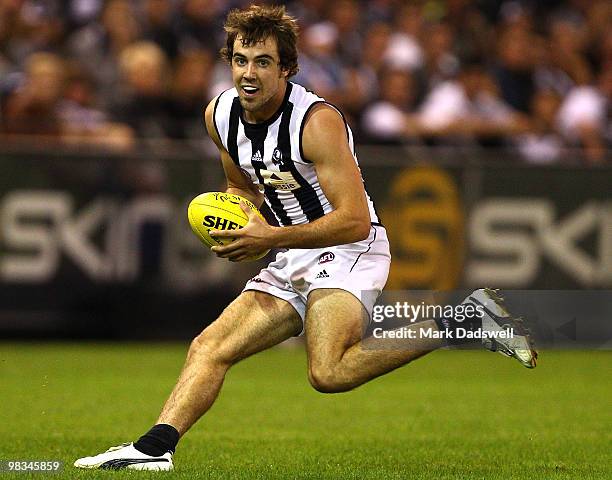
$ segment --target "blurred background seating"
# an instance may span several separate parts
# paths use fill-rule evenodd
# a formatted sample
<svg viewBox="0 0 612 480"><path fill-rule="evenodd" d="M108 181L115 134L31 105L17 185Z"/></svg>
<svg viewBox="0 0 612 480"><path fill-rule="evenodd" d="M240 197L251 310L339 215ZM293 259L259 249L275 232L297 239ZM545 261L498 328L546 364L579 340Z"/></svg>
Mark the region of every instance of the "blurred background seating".
<svg viewBox="0 0 612 480"><path fill-rule="evenodd" d="M563 161L565 148L581 151L584 164L609 162L612 134L609 105L612 92L612 4L604 0L494 0L488 1L466 0L346 0L330 2L319 0L286 1L288 9L301 21L300 71L295 79L343 109L359 142L515 148L517 159L538 163ZM98 145L129 150L142 141L182 140L195 149L210 149L201 122L201 110L208 100L231 85L230 74L217 53L224 40L223 21L229 9L252 3L239 0L1 0L0 5L0 134L5 141L25 135L37 135L72 144Z"/></svg>

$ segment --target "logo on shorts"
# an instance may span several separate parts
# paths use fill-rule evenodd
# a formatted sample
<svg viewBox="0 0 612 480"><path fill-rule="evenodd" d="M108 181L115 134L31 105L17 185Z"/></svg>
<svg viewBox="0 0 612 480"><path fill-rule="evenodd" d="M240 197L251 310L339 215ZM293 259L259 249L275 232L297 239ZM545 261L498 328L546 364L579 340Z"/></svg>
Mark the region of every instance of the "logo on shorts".
<svg viewBox="0 0 612 480"><path fill-rule="evenodd" d="M319 266L323 263L325 263L333 261L336 257L333 252L323 252L319 258Z"/></svg>
<svg viewBox="0 0 612 480"><path fill-rule="evenodd" d="M258 276L252 277L250 281L256 283L261 283L264 281Z"/></svg>
<svg viewBox="0 0 612 480"><path fill-rule="evenodd" d="M335 258L335 254L332 252L325 252L319 256L318 264L328 263L329 262L333 261Z"/></svg>
<svg viewBox="0 0 612 480"><path fill-rule="evenodd" d="M315 278L316 279L324 278L328 278L330 277L326 270L321 270L323 271L319 272Z"/></svg>

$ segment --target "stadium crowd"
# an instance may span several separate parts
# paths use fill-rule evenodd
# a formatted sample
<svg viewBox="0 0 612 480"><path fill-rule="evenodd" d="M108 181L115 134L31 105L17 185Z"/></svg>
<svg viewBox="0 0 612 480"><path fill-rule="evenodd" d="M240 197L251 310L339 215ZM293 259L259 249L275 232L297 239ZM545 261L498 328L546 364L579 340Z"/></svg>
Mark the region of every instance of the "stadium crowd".
<svg viewBox="0 0 612 480"><path fill-rule="evenodd" d="M587 164L610 160L612 143L611 101L612 93L612 2L605 0L335 0L297 0L284 3L300 23L300 70L295 79L340 107L347 116L360 142L417 145L472 145L516 148L524 159L535 164L559 161L568 150L580 149ZM138 139L179 139L201 146L203 139L202 108L213 96L231 86L230 74L217 53L225 38L222 26L228 9L255 2L233 0L0 0L0 138L42 135L70 143L87 143L129 148Z"/></svg>

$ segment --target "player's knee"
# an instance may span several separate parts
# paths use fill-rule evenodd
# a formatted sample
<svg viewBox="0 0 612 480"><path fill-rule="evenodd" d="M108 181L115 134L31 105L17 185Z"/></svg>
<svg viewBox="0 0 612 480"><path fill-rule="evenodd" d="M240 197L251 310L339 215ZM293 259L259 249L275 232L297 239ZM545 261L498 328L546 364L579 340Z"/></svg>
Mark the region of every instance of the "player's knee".
<svg viewBox="0 0 612 480"><path fill-rule="evenodd" d="M205 329L204 331L194 338L191 343L189 351L189 355L193 355L203 360L223 365L231 365L234 361L231 354L228 350L223 339L218 337Z"/></svg>
<svg viewBox="0 0 612 480"><path fill-rule="evenodd" d="M310 383L314 389L321 393L341 393L350 390L352 387L343 384L330 368L322 366L317 366L311 365L309 368L308 375Z"/></svg>

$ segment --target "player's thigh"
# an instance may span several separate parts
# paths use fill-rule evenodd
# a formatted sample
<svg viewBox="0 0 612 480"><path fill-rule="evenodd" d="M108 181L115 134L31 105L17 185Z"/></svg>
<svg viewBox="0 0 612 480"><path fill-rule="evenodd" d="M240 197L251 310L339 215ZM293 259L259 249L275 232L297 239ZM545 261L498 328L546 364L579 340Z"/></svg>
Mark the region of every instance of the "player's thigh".
<svg viewBox="0 0 612 480"><path fill-rule="evenodd" d="M363 305L355 296L348 292L340 289L318 289L312 291L308 298L305 323L306 342L309 364L332 364L340 361L345 351L350 347L360 341L362 334L363 323L367 318L367 314Z"/></svg>
<svg viewBox="0 0 612 480"><path fill-rule="evenodd" d="M234 363L249 356L278 344L287 339L298 334L302 327L301 319L295 309L286 301L263 292L255 291L244 291L222 312L222 314L195 339L194 343L203 347L217 360L228 363Z"/></svg>

